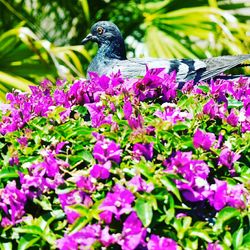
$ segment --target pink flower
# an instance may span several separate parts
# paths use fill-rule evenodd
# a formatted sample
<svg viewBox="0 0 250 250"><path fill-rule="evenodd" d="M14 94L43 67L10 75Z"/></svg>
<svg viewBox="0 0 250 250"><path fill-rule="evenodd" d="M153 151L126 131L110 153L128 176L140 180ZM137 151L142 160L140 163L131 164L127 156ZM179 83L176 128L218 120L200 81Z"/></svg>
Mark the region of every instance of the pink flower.
<svg viewBox="0 0 250 250"><path fill-rule="evenodd" d="M193 140L194 147L196 148L200 147L206 150L209 150L214 143L216 138L214 134L213 133L203 132L202 130L198 129L197 129L194 135Z"/></svg>
<svg viewBox="0 0 250 250"><path fill-rule="evenodd" d="M157 235L152 234L148 243L147 244L148 250L165 250L169 249L170 250L177 250L178 245L177 244L173 239L164 237L161 237Z"/></svg>

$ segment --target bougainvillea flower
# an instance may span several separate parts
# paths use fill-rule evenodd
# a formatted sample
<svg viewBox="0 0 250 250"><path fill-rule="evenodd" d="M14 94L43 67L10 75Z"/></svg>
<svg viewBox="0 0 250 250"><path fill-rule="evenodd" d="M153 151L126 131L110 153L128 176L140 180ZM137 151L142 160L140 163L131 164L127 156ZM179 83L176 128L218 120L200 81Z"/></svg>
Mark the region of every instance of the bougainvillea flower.
<svg viewBox="0 0 250 250"><path fill-rule="evenodd" d="M66 235L62 238L58 240L57 241L57 246L60 250L64 250L81 249L91 249L92 245L99 240L101 232L101 226L96 224L92 225L88 225L79 231L70 235Z"/></svg>
<svg viewBox="0 0 250 250"><path fill-rule="evenodd" d="M165 111L163 112L159 111L159 110L154 113L154 115L160 118L173 124L176 124L177 122L184 121L187 119L192 119L192 115L189 113L185 111L181 111L179 108L172 104L167 104L167 106L165 106Z"/></svg>
<svg viewBox="0 0 250 250"><path fill-rule="evenodd" d="M208 243L207 249L205 250L223 250L224 249L220 244L219 246L218 242L214 242L216 243Z"/></svg>
<svg viewBox="0 0 250 250"><path fill-rule="evenodd" d="M246 195L246 192L243 185L239 184L238 184L234 186L229 186L227 182L216 179L215 180L215 184L211 184L211 191L213 192L209 198L210 203L216 210L220 210L227 205L232 207L244 209L245 207L244 199L244 195Z"/></svg>
<svg viewBox="0 0 250 250"><path fill-rule="evenodd" d="M107 117L104 113L105 109L105 106L101 104L101 102L99 103L91 103L85 104L85 106L88 110L90 114L92 126L96 128L99 127L104 124L112 124L112 114L108 114Z"/></svg>
<svg viewBox="0 0 250 250"><path fill-rule="evenodd" d="M191 202L203 201L204 200L208 198L211 194L210 187L209 183L205 179L195 176L191 182L190 180L187 184L185 181L182 181L176 180L177 187L181 190L181 192L185 199Z"/></svg>
<svg viewBox="0 0 250 250"><path fill-rule="evenodd" d="M234 163L241 157L240 154L235 153L228 148L225 148L221 151L219 159L219 163L227 167L228 167L229 170L232 169Z"/></svg>
<svg viewBox="0 0 250 250"><path fill-rule="evenodd" d="M116 142L106 139L104 139L100 141L97 141L93 149L93 155L95 159L99 161L99 163L103 164L107 162L109 160L119 164L121 160L121 156L122 150L120 149L120 145L115 143Z"/></svg>
<svg viewBox="0 0 250 250"><path fill-rule="evenodd" d="M101 211L105 211L100 214L100 218L105 220L107 213L108 212L115 215L115 217L118 221L120 219L120 215L131 212L132 208L131 204L132 204L135 198L133 194L122 186L117 184L113 188L113 192L109 192L106 196L102 203L99 207Z"/></svg>
<svg viewBox="0 0 250 250"><path fill-rule="evenodd" d="M24 147L27 146L28 142L28 139L25 137L21 137L17 139L18 143L22 146Z"/></svg>
<svg viewBox="0 0 250 250"><path fill-rule="evenodd" d="M204 105L203 109L203 113L208 115L212 118L214 118L218 115L219 111L219 107L217 103L213 100L215 99L211 99Z"/></svg>
<svg viewBox="0 0 250 250"><path fill-rule="evenodd" d="M177 250L178 245L177 244L174 240L170 238L163 237L157 236L159 235L152 234L150 237L149 242L148 240L147 246L148 250L167 250L165 249L173 250Z"/></svg>
<svg viewBox="0 0 250 250"><path fill-rule="evenodd" d="M135 176L128 182L128 186L132 186L134 187L136 191L142 191L150 193L154 188L154 185L151 183L148 184L141 176L137 175Z"/></svg>
<svg viewBox="0 0 250 250"><path fill-rule="evenodd" d="M136 249L137 246L141 244L144 244L144 242L146 234L146 229L143 227L141 222L136 213L137 212L132 212L128 217L123 224L123 227L121 236L119 240L118 239L118 244L121 245L122 249L125 250L129 250Z"/></svg>
<svg viewBox="0 0 250 250"><path fill-rule="evenodd" d="M109 178L110 174L109 169L110 171L111 166L111 162L109 161L107 161L107 162L101 165L102 164L96 164L92 167L90 171L90 175L95 178L105 179Z"/></svg>
<svg viewBox="0 0 250 250"><path fill-rule="evenodd" d="M133 150L132 155L133 153L133 158L139 161L141 157L142 156L146 158L144 159L151 161L153 157L153 143L147 143L143 144L141 143L137 143L133 145Z"/></svg>
<svg viewBox="0 0 250 250"><path fill-rule="evenodd" d="M233 108L230 112L229 116L227 118L227 123L234 127L236 127L238 124L239 118L236 114L234 109Z"/></svg>
<svg viewBox="0 0 250 250"><path fill-rule="evenodd" d="M93 203L91 199L85 192L78 190L73 190L71 191L66 193L58 194L58 197L64 211L66 213L67 219L69 223L72 223L81 215L70 207L70 206L78 204L81 204L85 206L86 207L90 207Z"/></svg>
<svg viewBox="0 0 250 250"><path fill-rule="evenodd" d="M20 220L25 213L24 207L27 199L25 195L22 191L22 190L17 189L15 180L13 181L8 183L5 187L5 188L0 190L0 209L4 211L6 220L2 220L1 225L4 227L9 225L13 225L17 222L16 221Z"/></svg>
<svg viewBox="0 0 250 250"><path fill-rule="evenodd" d="M213 133L203 132L203 131L199 129L198 128L194 134L193 141L193 143L195 148L201 147L202 148L206 150L209 150L214 143L216 139L215 135Z"/></svg>

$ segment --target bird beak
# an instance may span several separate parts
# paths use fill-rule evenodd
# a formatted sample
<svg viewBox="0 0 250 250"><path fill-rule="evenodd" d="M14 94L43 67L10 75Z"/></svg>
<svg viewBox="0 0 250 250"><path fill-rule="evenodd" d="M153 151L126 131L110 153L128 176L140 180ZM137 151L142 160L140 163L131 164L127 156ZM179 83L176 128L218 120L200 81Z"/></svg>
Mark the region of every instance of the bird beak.
<svg viewBox="0 0 250 250"><path fill-rule="evenodd" d="M87 35L81 42L82 45L84 45L89 41L93 40L93 38L94 38L92 34L91 33Z"/></svg>

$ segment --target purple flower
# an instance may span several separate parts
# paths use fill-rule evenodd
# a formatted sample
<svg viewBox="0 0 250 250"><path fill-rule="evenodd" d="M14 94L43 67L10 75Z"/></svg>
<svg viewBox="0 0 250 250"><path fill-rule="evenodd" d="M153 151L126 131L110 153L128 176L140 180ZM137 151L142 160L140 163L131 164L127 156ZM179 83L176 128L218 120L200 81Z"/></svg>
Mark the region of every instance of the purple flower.
<svg viewBox="0 0 250 250"><path fill-rule="evenodd" d="M9 159L9 164L10 166L19 165L19 160L18 156L15 156L15 155Z"/></svg>
<svg viewBox="0 0 250 250"><path fill-rule="evenodd" d="M220 210L227 205L232 207L244 209L245 207L244 199L244 195L247 195L243 185L239 184L238 184L234 186L229 186L227 182L216 179L215 180L215 184L211 185L211 189L212 193L209 198L209 201L211 205L212 206L218 211Z"/></svg>
<svg viewBox="0 0 250 250"><path fill-rule="evenodd" d="M87 194L82 191L78 190L74 190L69 192L68 193L58 194L59 200L67 216L67 219L69 223L73 223L79 216L80 218L80 214L71 208L70 206L78 204L81 204L85 206L86 207L90 207L93 203L91 199Z"/></svg>
<svg viewBox="0 0 250 250"><path fill-rule="evenodd" d="M90 193L94 191L95 189L95 187L92 181L90 180L93 178L82 176L77 176L76 175L75 180L77 187L87 192L91 192Z"/></svg>
<svg viewBox="0 0 250 250"><path fill-rule="evenodd" d="M211 99L204 105L203 109L203 113L209 115L212 119L217 117L223 119L227 110L226 103L219 105L212 99Z"/></svg>
<svg viewBox="0 0 250 250"><path fill-rule="evenodd" d="M100 242L103 246L107 247L112 244L115 243L115 238L110 235L109 233L109 229L110 228L106 227L102 230L100 225L95 224L91 225L88 225L77 232L69 235L65 235L62 239L57 240L57 247L61 250L85 249L93 249L93 245L97 242Z"/></svg>
<svg viewBox="0 0 250 250"><path fill-rule="evenodd" d="M128 186L131 186L135 187L136 191L142 191L150 193L154 188L154 185L151 183L147 184L145 180L143 180L141 176L137 175L135 176L128 182Z"/></svg>
<svg viewBox="0 0 250 250"><path fill-rule="evenodd" d="M191 152L183 152L177 151L175 156L171 158L164 162L164 165L167 167L166 172L181 174L185 180L175 180L177 187L181 190L183 195L185 199L193 202L197 201L201 201L208 198L211 194L210 187L206 179L209 173L209 168L207 164L203 161L199 160L191 160L192 154Z"/></svg>
<svg viewBox="0 0 250 250"><path fill-rule="evenodd" d="M165 107L165 111L163 112L159 111L159 110L154 113L154 115L162 119L171 123L171 124L175 124L180 121L184 121L187 119L192 119L192 115L191 114L187 112L183 112L177 107L173 104L171 104L167 103Z"/></svg>
<svg viewBox="0 0 250 250"><path fill-rule="evenodd" d="M108 161L102 165L100 164L96 164L92 167L90 171L90 175L95 178L105 179L109 178L110 174L109 169L110 171L111 166L111 162L109 161Z"/></svg>
<svg viewBox="0 0 250 250"><path fill-rule="evenodd" d="M13 181L8 183L5 187L5 188L0 190L0 209L4 211L5 215L2 220L1 225L4 227L9 225L13 225L19 222L22 217L25 213L24 207L27 199L24 193L20 190L16 188L16 183L17 182Z"/></svg>
<svg viewBox="0 0 250 250"><path fill-rule="evenodd" d="M129 125L132 129L136 129L144 127L143 126L144 120L142 116L138 110L134 109L131 103L128 99L125 99L123 109L125 119L127 120ZM134 103L136 103L136 99L134 99Z"/></svg>
<svg viewBox="0 0 250 250"><path fill-rule="evenodd" d="M59 159L56 159L53 154L49 151L45 151L47 152L44 152L44 161L39 163L33 164L28 168L29 170L29 176L27 176L21 177L21 181L24 186L23 187L24 190L30 198L33 197L49 190L53 190L59 186L60 185L64 183L64 180L60 172L60 169L67 168L69 165L65 162ZM30 184L30 189L29 187Z"/></svg>
<svg viewBox="0 0 250 250"><path fill-rule="evenodd" d="M165 74L164 76L164 80L162 82L162 87L163 101L167 101L168 102L173 99L176 98L177 94L177 90L178 84L176 81L176 72L174 71L169 74Z"/></svg>
<svg viewBox="0 0 250 250"><path fill-rule="evenodd" d="M122 150L120 148L119 144L117 144L113 141L106 139L102 138L104 139L97 141L97 142L94 147L93 151L93 155L95 159L99 161L99 163L103 164L110 160L118 164L120 163L121 159L121 154Z"/></svg>
<svg viewBox="0 0 250 250"><path fill-rule="evenodd" d="M90 102L90 98L87 92L87 85L85 81L76 81L70 88L68 92L68 96L69 100L72 104L77 104L82 105Z"/></svg>
<svg viewBox="0 0 250 250"><path fill-rule="evenodd" d="M131 250L136 249L137 246L141 244L144 244L144 240L146 235L146 230L147 229L143 228L142 224L137 215L136 212L132 212L128 217L123 224L122 234L121 235L120 239L118 240L118 244L121 245L122 249L125 250Z"/></svg>
<svg viewBox="0 0 250 250"><path fill-rule="evenodd" d="M164 237L160 237L157 235L152 234L148 243L147 244L148 250L167 250L165 249L173 250L177 250L178 245L177 244L173 239Z"/></svg>
<svg viewBox="0 0 250 250"><path fill-rule="evenodd" d="M92 125L92 126L96 128L99 127L104 124L112 124L112 114L107 115L107 117L104 113L105 109L105 106L101 104L101 102L97 103L91 103L85 104L85 105L88 110L90 114Z"/></svg>
<svg viewBox="0 0 250 250"><path fill-rule="evenodd" d="M134 158L139 161L142 156L144 156L146 160L147 160L151 161L153 157L153 143L141 144L142 143L137 143L133 145L133 150L132 155L133 153L133 158Z"/></svg>
<svg viewBox="0 0 250 250"><path fill-rule="evenodd" d="M204 179L197 176L194 176L193 180L188 182L176 180L177 187L182 191L182 194L186 200L193 202L202 201L208 198L211 194L210 186L208 182Z"/></svg>
<svg viewBox="0 0 250 250"><path fill-rule="evenodd" d="M17 139L18 143L23 147L27 146L28 144L28 139L25 137L21 137Z"/></svg>
<svg viewBox="0 0 250 250"><path fill-rule="evenodd" d="M219 246L218 242L214 242L216 243L208 243L207 249L205 250L223 250L224 249L220 244Z"/></svg>
<svg viewBox="0 0 250 250"><path fill-rule="evenodd" d="M131 102L129 100L125 100L124 103L123 110L125 119L127 120L131 117L133 110L133 108Z"/></svg>
<svg viewBox="0 0 250 250"><path fill-rule="evenodd" d="M239 118L236 114L234 109L232 109L228 117L227 118L227 123L234 127L236 127L238 124Z"/></svg>
<svg viewBox="0 0 250 250"><path fill-rule="evenodd" d="M203 132L202 130L198 129L197 129L194 135L193 139L193 143L195 148L201 147L206 150L209 150L214 143L216 138L214 134L212 133Z"/></svg>
<svg viewBox="0 0 250 250"><path fill-rule="evenodd" d="M110 223L111 222L112 214L114 214L116 219L118 220L120 219L120 215L131 212L132 210L131 204L132 204L135 198L133 194L128 190L124 188L124 187L117 184L113 188L113 193L109 192L106 196L106 197L102 203L99 208L104 212L100 212L100 218L106 222L106 223Z"/></svg>
<svg viewBox="0 0 250 250"><path fill-rule="evenodd" d="M147 70L146 74L145 74L144 78L140 79L133 84L133 91L136 97L141 101L143 101L149 98L151 99L157 97L161 91L161 87L160 89L162 78L157 75L164 69L158 69L156 70Z"/></svg>
<svg viewBox="0 0 250 250"><path fill-rule="evenodd" d="M219 159L219 163L225 166L230 170L233 168L233 164L241 157L240 154L235 153L229 149L227 148L225 148L221 151Z"/></svg>

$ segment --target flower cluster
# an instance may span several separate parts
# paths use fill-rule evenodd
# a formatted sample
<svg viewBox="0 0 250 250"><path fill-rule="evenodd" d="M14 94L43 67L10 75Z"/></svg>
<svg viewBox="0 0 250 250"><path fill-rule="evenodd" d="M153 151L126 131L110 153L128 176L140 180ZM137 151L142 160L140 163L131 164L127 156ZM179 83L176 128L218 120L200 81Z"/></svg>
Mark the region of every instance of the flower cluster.
<svg viewBox="0 0 250 250"><path fill-rule="evenodd" d="M173 249L243 249L249 246L248 212L250 203L249 182L250 106L250 80L242 77L233 81L219 79L208 84L203 82L196 84L190 81L181 86L175 81L175 73L168 75L161 69L150 69L141 79L123 79L119 73L108 76L99 76L93 73L88 80L75 80L72 85L64 81L57 81L56 86L47 80L43 81L40 86L31 86L31 94L15 91L7 95L7 104L0 104L0 149L0 198L1 238L0 247L24 248L32 242L36 248L42 246L47 249L120 249L124 250L143 249L154 250Z"/></svg>

